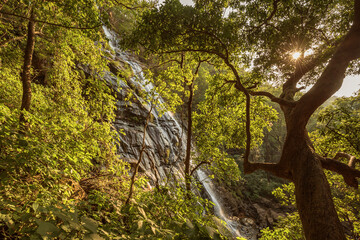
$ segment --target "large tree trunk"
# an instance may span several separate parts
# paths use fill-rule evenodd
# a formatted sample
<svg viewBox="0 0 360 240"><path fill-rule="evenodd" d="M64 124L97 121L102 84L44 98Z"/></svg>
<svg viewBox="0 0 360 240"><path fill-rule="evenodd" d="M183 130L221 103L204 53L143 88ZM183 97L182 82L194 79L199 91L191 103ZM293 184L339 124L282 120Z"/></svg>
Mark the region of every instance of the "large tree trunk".
<svg viewBox="0 0 360 240"><path fill-rule="evenodd" d="M338 217L332 198L329 184L324 173L321 158L315 152L306 130L306 125L309 119L316 109L328 99L341 87L347 67L351 61L360 58L360 0L355 0L354 11L355 9L355 16L353 24L343 41L337 48L323 72L312 88L297 101L294 107L281 107L285 115L287 130L287 137L284 145L282 157L280 161L283 169L288 172L291 179L295 185L295 189L296 203L302 223L305 235L307 240L346 240L343 228ZM300 79L294 73L294 77L289 79L283 86L283 98L293 100L293 94L288 93L296 89L296 84ZM303 68L297 69L301 72Z"/></svg>
<svg viewBox="0 0 360 240"><path fill-rule="evenodd" d="M22 71L21 78L23 89L22 102L21 106L21 110L24 111L24 110L28 111L30 110L31 98L31 72L30 74L31 69L32 59L34 50L35 42L35 29L34 14L32 9L30 19L28 23L27 43L26 45L24 57L24 62ZM22 130L24 130L28 128L29 127L24 115L23 111L20 115L20 122L21 128L26 128Z"/></svg>
<svg viewBox="0 0 360 240"><path fill-rule="evenodd" d="M330 187L327 180L321 165L321 161L317 156L313 149L305 131L304 132L304 136L289 132L284 147L284 157L291 159L289 169L291 173L295 187L296 204L302 223L305 235L307 240L345 240L346 238L341 224L338 218L331 195Z"/></svg>

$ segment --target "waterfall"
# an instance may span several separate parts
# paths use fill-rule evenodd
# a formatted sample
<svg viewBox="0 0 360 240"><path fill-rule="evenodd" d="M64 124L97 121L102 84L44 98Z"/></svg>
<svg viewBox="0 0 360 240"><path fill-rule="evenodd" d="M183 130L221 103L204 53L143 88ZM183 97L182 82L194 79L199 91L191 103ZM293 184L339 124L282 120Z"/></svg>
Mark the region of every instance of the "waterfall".
<svg viewBox="0 0 360 240"><path fill-rule="evenodd" d="M225 222L226 222L228 228L235 237L243 237L240 233L238 229L240 225L236 222L228 218L227 217L224 211L219 197L214 190L214 186L211 180L201 169L197 170L197 174L200 181L203 185L206 191L209 195L211 199L211 200L214 204L214 209L215 215Z"/></svg>
<svg viewBox="0 0 360 240"><path fill-rule="evenodd" d="M185 157L186 137L182 136L183 129L178 122L170 112L164 111L161 108L164 104L164 100L156 92L153 85L145 77L141 66L135 61L131 59L129 55L118 48L116 35L110 30L103 26L104 32L109 41L109 45L115 51L114 59L119 58L131 66L135 76L130 79L132 85L139 87L159 100L157 104L160 108L154 108L150 111L154 117L154 123L149 124L146 136L146 145L147 153L143 158L141 165L149 177L154 179L150 165L154 162L161 178L166 178L166 173L170 173L174 175L178 174L180 179L184 179L183 166L183 162ZM124 120L124 116L120 116L115 122L116 128L121 129L127 134L121 137L121 146L118 153L125 159L129 161L134 159L138 159L139 150L137 148L140 146L138 142L142 137L143 132L139 131L135 132L133 129L139 127L130 120ZM201 170L197 170L198 177L214 204L215 215L225 222L231 233L236 237L243 237L239 231L240 225L226 216L221 203L221 199L214 190L213 184L206 174ZM150 110L149 104L135 94L141 103L137 106L132 103L131 110L125 113L137 114L136 116L144 117L144 113L140 111L143 107L148 114ZM126 104L119 101L118 108L119 115L126 110L122 109ZM121 88L129 88L126 83L120 81ZM164 156L164 149L169 149L169 156ZM164 157L168 157L169 164L164 164ZM116 83L116 80L112 79L112 84ZM159 110L164 113L159 115Z"/></svg>
<svg viewBox="0 0 360 240"><path fill-rule="evenodd" d="M114 124L117 129L121 130L126 134L120 136L120 145L118 152L123 159L131 163L138 162L143 134L144 124L151 109L152 120L148 123L145 139L145 151L143 155L143 159L140 165L141 170L148 176L153 183L159 179L165 181L169 176L176 180L182 179L184 175L182 165L185 155L186 140L182 135L183 129L170 112L164 111L164 101L155 90L153 84L147 80L140 64L131 58L130 54L123 51L118 47L116 34L104 26L103 27L104 32L109 41L109 44L112 49L112 59L116 61L120 61L129 65L134 73L133 77L120 82L121 91L118 91L117 115ZM129 86L133 86L133 88L140 89L150 95L149 97L158 100L154 103L156 107L151 108L150 103L143 99L132 90ZM119 80L113 75L109 73L106 80L114 87ZM126 96L131 90L137 101L129 103Z"/></svg>

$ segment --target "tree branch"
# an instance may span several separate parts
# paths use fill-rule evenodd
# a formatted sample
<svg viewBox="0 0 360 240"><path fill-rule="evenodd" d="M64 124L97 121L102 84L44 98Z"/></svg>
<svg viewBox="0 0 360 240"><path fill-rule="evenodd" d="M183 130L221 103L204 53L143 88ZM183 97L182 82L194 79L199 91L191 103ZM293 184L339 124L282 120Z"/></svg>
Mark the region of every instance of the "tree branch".
<svg viewBox="0 0 360 240"><path fill-rule="evenodd" d="M334 159L321 157L321 163L323 168L337 173L343 176L344 180L346 184L357 189L358 187L358 182L356 178L360 178L360 171L349 166Z"/></svg>
<svg viewBox="0 0 360 240"><path fill-rule="evenodd" d="M345 72L350 62L351 61L360 58L360 0L355 0L355 15L353 24L343 40L337 48L330 61L320 77L312 88L304 95L300 98L299 103L294 110L294 117L300 119L301 119L300 126L305 126L312 113L338 90L339 90L343 82L345 76Z"/></svg>
<svg viewBox="0 0 360 240"><path fill-rule="evenodd" d="M192 29L192 30L188 32L188 34L194 32L207 35L211 38L212 38L220 43L224 49L226 53L226 58L230 57L229 56L229 54L228 49L226 45L219 37L212 33L208 31L204 30L200 30Z"/></svg>
<svg viewBox="0 0 360 240"><path fill-rule="evenodd" d="M320 64L324 62L334 53L335 49L335 47L329 50L327 50L310 60L304 63L298 62L295 71L284 84L283 86L283 90L282 97L287 97L287 99L292 98L293 96L297 91L296 85L301 79L304 75L311 71Z"/></svg>
<svg viewBox="0 0 360 240"><path fill-rule="evenodd" d="M334 158L334 160L338 160L340 158L346 158L349 162L348 161L348 166L352 168L356 168L355 167L356 162L359 162L359 159L356 159L356 157L352 155L342 152L338 152Z"/></svg>
<svg viewBox="0 0 360 240"><path fill-rule="evenodd" d="M0 43L0 47L4 47L5 46L9 43L11 42L20 40L25 38L26 35L22 35L24 36L19 36L6 40L5 40L1 42Z"/></svg>
<svg viewBox="0 0 360 240"><path fill-rule="evenodd" d="M24 39L27 36L25 35L21 36L19 36L9 39L5 40L1 42L0 43L0 47L5 47L8 43ZM35 31L34 34L36 35L40 35L43 33Z"/></svg>
<svg viewBox="0 0 360 240"><path fill-rule="evenodd" d="M286 100L286 99L276 97L270 93L269 92L261 91L249 91L250 95L255 96L265 96L269 98L272 102L275 102L281 105L290 107L294 107L296 104L296 102Z"/></svg>
<svg viewBox="0 0 360 240"><path fill-rule="evenodd" d="M201 162L194 167L191 171L190 176L193 175L193 174L201 165L206 164L210 164L210 162L208 161L203 161Z"/></svg>
<svg viewBox="0 0 360 240"><path fill-rule="evenodd" d="M244 172L247 174L251 173L259 169L269 172L276 176L280 178L283 178L292 181L292 175L287 170L286 172L280 163L273 164L275 163L251 163L248 161L244 161Z"/></svg>
<svg viewBox="0 0 360 240"><path fill-rule="evenodd" d="M259 25L252 28L252 30L256 30L262 27L262 26L267 24L275 15L277 11L278 6L278 2L279 4L280 0L274 0L273 5L273 9L269 16L260 24Z"/></svg>

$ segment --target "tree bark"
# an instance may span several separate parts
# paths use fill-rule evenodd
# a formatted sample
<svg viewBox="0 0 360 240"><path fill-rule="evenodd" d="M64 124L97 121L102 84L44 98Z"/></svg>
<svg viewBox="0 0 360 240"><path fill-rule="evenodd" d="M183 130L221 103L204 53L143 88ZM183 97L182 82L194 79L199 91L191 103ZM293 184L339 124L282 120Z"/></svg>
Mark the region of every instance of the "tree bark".
<svg viewBox="0 0 360 240"><path fill-rule="evenodd" d="M296 204L298 209L306 239L311 240L345 240L346 238L341 224L338 218L332 198L330 188L322 167L320 159L316 155L305 130L301 131L296 130L288 133L283 152L283 157L289 160L288 170L290 171L295 187Z"/></svg>
<svg viewBox="0 0 360 240"><path fill-rule="evenodd" d="M347 67L351 61L360 58L360 0L355 0L354 11L355 9L355 16L353 24L347 35L335 50L322 74L313 87L296 102L294 106L282 105L282 109L286 120L287 136L285 141L281 158L275 173L287 176L294 182L295 188L296 203L302 223L305 236L307 240L346 240L344 231L337 214L332 198L329 184L324 173L323 168L327 163L323 161L315 152L306 130L306 125L309 119L315 110L330 97L341 87ZM303 75L298 76L296 74L283 85L283 91L281 98L292 101L296 90L296 85ZM345 180L350 178L343 174ZM265 168L262 165L257 168ZM352 181L346 181L348 184Z"/></svg>
<svg viewBox="0 0 360 240"><path fill-rule="evenodd" d="M126 200L125 205L127 205L129 204L133 194L134 190L134 186L137 174L139 172L139 168L143 158L142 157L146 147L146 141L147 128L151 117L151 113L153 108L153 104L151 104L150 110L149 110L143 130L143 136L141 149L139 154L139 158L134 168L134 171L132 176L131 179L128 196ZM155 174L156 176L156 173Z"/></svg>
<svg viewBox="0 0 360 240"><path fill-rule="evenodd" d="M190 169L191 151L192 131L192 110L193 94L194 78L191 83L191 84L188 85L190 94L189 99L187 105L188 120L187 123L187 144L186 148L185 165L185 179L186 189L189 193L191 190L191 174Z"/></svg>
<svg viewBox="0 0 360 240"><path fill-rule="evenodd" d="M24 58L24 62L22 71L21 78L23 89L22 101L21 108L22 111L20 115L20 124L24 131L25 130L29 128L29 126L24 115L24 110L27 111L31 110L30 109L31 99L31 92L32 94L31 87L31 67L34 49L35 43L35 28L34 13L32 9L31 12L30 18L28 23L27 42L25 50Z"/></svg>

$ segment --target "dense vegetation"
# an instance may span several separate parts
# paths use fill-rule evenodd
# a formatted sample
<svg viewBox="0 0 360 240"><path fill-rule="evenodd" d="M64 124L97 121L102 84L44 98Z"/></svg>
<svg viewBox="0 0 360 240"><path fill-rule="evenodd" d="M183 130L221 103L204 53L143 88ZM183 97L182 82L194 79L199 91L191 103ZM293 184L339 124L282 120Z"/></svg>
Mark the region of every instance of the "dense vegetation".
<svg viewBox="0 0 360 240"><path fill-rule="evenodd" d="M359 197L356 163L360 156L360 91L352 97L336 99L323 108L319 107L340 87L344 74L359 73L360 1L319 1L315 0L293 1L240 1L196 0L194 6L184 6L177 0L167 0L160 7L149 1L74 1L6 0L0 6L0 238L9 239L232 239L231 234L212 213L212 203L201 197L202 187L195 177L196 170L202 168L214 175L217 183L233 191L235 198L256 200L260 197L272 198L270 192L284 205L296 206L299 211L291 212L272 226L261 231L261 239L356 239L360 237ZM184 173L180 182L165 178L150 187L150 180L139 170L144 152L148 126L154 121L153 108L163 115L166 111L176 112L186 132L186 145L183 162ZM128 83L127 101L131 104L136 98L149 108L143 123L143 144L139 148L140 155L133 167L117 152L123 132L113 127L120 88L114 87L107 79L107 74L115 74L118 82ZM137 79L130 65L118 59L104 32L102 25L116 32L122 48L135 52L146 68L146 79L153 84L153 89L147 90L131 85L129 79ZM296 83L316 83L309 93L301 93ZM300 53L298 61L289 58L294 50ZM259 169L267 171L244 176Z"/></svg>
<svg viewBox="0 0 360 240"><path fill-rule="evenodd" d="M127 165L115 151L119 133L112 129L115 106L115 92L101 76L108 70L107 41L99 27L106 18L102 4L110 4L110 2L90 2L67 1L60 3L55 1L39 2L26 2L8 1L1 4L1 42L0 155L1 193L0 234L2 239L100 239L100 236L112 239L116 237L124 239L150 238L167 238L166 236L182 239L206 236L210 230L211 218L199 216L195 213L203 211L202 199L194 197L185 205L179 208L184 194L180 187L173 189L168 186L164 186L151 192L137 191L131 204L125 205L130 182ZM20 78L23 74L28 24L31 20L28 14L33 15L36 33L30 72L31 82L31 100L29 109L21 109L23 87ZM136 184L136 189L142 189L146 185L146 179L138 178ZM125 11L124 6L114 7L113 11ZM148 215L155 212L167 212L167 215ZM119 75L128 76L126 69ZM208 229L204 229L204 222Z"/></svg>

